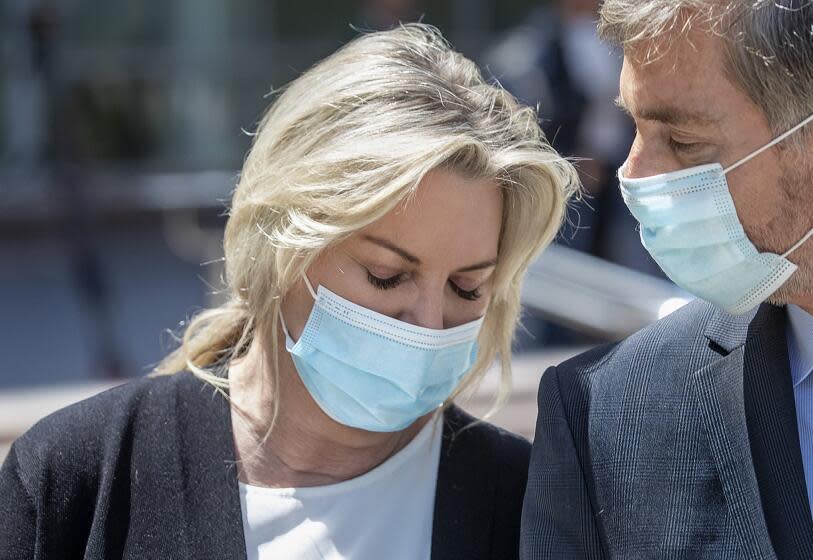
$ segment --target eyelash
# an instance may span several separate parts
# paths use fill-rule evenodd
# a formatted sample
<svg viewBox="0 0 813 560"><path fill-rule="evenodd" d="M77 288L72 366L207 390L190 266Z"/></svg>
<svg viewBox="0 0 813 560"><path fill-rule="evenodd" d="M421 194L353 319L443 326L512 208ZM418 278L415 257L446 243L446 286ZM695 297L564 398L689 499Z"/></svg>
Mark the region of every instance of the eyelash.
<svg viewBox="0 0 813 560"><path fill-rule="evenodd" d="M404 280L404 274L399 274L389 278L380 278L367 271L368 282L376 288L382 290L388 290L396 287ZM481 298L482 295L479 288L471 291L467 291L462 289L454 283L449 281L452 290L461 298L468 301L475 301Z"/></svg>
<svg viewBox="0 0 813 560"><path fill-rule="evenodd" d="M471 291L462 290L459 286L450 281L449 283L455 293L460 297L465 300L470 301L475 301L481 298L481 293L479 288Z"/></svg>
<svg viewBox="0 0 813 560"><path fill-rule="evenodd" d="M669 143L670 147L675 151L679 152L688 153L699 151L706 144L700 143L682 143L670 138Z"/></svg>
<svg viewBox="0 0 813 560"><path fill-rule="evenodd" d="M403 280L403 274L399 274L389 278L379 278L368 271L367 274L368 280L375 288L382 290L388 290L397 287Z"/></svg>

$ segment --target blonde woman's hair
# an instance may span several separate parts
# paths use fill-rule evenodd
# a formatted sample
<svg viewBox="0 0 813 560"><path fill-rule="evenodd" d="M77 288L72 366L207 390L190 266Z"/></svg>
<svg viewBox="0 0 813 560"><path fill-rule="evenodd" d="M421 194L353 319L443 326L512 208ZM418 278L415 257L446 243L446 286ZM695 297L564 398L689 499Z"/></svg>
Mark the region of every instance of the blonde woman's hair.
<svg viewBox="0 0 813 560"><path fill-rule="evenodd" d="M322 251L335 245L386 215L413 192L430 170L447 169L471 178L493 178L504 192L503 221L493 291L480 336L478 360L451 399L475 386L498 356L503 377L495 408L504 402L510 390L512 341L520 312L521 283L527 268L539 251L552 241L560 226L568 197L579 185L574 167L551 148L539 126L536 111L520 104L501 87L487 83L473 62L453 50L435 28L422 24L409 24L393 30L360 36L289 84L261 121L235 191L224 236L225 277L230 300L220 307L201 312L188 323L179 347L157 366L155 374L170 374L187 370L224 391L229 387L224 371L231 360L244 356L254 336L261 332L272 368L271 392L277 385L280 302Z"/></svg>

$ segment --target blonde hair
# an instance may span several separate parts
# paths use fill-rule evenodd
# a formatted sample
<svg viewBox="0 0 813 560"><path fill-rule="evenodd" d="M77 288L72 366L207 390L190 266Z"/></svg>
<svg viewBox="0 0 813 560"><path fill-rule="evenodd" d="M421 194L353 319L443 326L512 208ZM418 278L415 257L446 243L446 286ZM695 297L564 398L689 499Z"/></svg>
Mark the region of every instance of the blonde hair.
<svg viewBox="0 0 813 560"><path fill-rule="evenodd" d="M226 280L230 300L220 307L201 312L188 323L179 347L159 364L154 374L170 374L187 370L224 391L229 387L224 371L230 361L244 355L256 333L262 333L272 364L271 392L277 384L280 302L322 251L339 243L366 226L376 222L409 196L432 169L448 169L472 178L493 178L504 189L503 223L493 291L480 336L478 360L452 398L475 386L499 355L503 377L495 408L504 402L510 390L512 340L521 309L520 296L523 274L538 252L552 241L560 226L568 197L579 185L574 167L551 148L540 129L535 110L521 105L501 87L487 83L473 62L453 51L435 28L422 24L409 24L393 30L362 35L313 67L287 87L260 122L233 198L224 240Z"/></svg>

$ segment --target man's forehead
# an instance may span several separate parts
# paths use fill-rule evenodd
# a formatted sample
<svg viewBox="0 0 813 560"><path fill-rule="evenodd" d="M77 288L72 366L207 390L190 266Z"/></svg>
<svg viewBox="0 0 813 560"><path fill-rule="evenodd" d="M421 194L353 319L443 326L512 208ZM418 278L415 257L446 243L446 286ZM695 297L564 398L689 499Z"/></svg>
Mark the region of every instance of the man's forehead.
<svg viewBox="0 0 813 560"><path fill-rule="evenodd" d="M656 121L674 125L717 125L725 112L724 99L734 93L733 86L726 76L720 50L721 44L715 44L720 38L713 38L701 33L692 33L685 37L674 41L668 50L655 60L644 60L640 55L640 49L625 53L621 82L621 93L617 101L618 106L637 119Z"/></svg>
<svg viewBox="0 0 813 560"><path fill-rule="evenodd" d="M635 118L666 123L672 125L697 125L710 126L718 124L726 112L725 99L729 99L735 93L731 84L719 72L715 75L703 71L698 72L690 68L672 70L650 66L633 67L625 61L624 70L621 77L620 94L616 102L620 108Z"/></svg>
<svg viewBox="0 0 813 560"><path fill-rule="evenodd" d="M654 121L676 126L694 125L699 126L711 126L719 124L722 116L706 109L698 108L699 103L665 102L661 101L651 102L635 100L628 102L621 93L616 100L616 105L633 118L641 120Z"/></svg>

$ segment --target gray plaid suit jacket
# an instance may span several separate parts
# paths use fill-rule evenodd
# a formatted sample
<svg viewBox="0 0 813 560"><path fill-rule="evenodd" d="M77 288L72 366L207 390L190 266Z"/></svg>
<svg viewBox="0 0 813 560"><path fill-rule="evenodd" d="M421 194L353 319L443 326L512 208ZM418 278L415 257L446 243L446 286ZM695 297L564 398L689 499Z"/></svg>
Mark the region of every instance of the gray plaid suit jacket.
<svg viewBox="0 0 813 560"><path fill-rule="evenodd" d="M524 506L521 539L521 558L526 560L559 559L813 559L813 522L807 497L797 429L794 398L785 337L786 311L767 305L746 317L732 317L703 302L696 302L618 344L598 348L545 372L539 390L539 416Z"/></svg>

